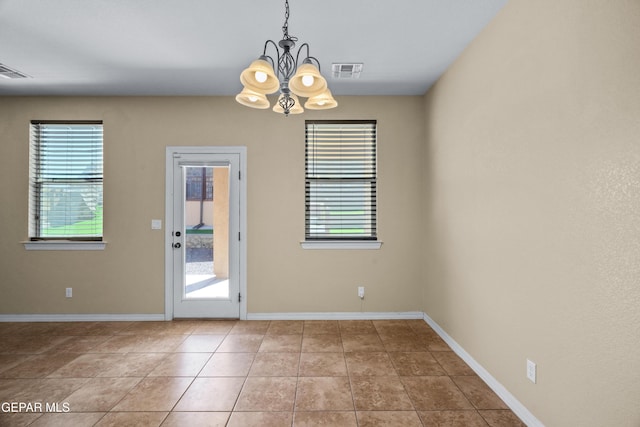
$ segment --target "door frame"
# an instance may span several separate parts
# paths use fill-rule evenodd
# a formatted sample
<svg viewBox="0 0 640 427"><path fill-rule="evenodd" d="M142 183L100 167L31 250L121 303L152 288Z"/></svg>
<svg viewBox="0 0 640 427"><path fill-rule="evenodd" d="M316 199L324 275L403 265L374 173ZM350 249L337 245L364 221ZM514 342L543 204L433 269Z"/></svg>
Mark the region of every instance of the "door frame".
<svg viewBox="0 0 640 427"><path fill-rule="evenodd" d="M173 242L172 229L174 221L173 205L174 201L173 192L174 173L173 164L174 156L182 154L201 154L205 155L216 154L238 154L240 159L240 174L239 189L240 215L238 227L240 231L239 252L239 289L241 294L239 318L245 321L247 317L247 235L246 231L247 217L247 181L246 177L247 155L247 146L167 146L165 164L165 252L165 320L169 321L174 318L173 298L174 294L173 271Z"/></svg>

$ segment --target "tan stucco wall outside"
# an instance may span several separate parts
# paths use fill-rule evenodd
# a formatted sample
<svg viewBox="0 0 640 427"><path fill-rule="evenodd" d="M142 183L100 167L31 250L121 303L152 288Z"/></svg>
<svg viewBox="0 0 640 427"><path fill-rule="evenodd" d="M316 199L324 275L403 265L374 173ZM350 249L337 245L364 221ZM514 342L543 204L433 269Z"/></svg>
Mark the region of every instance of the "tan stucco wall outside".
<svg viewBox="0 0 640 427"><path fill-rule="evenodd" d="M425 120L427 144L424 167L426 233L424 310L547 426L640 426L640 53L640 1L533 1L517 0L510 2L427 94ZM538 384L530 383L524 375L527 357L538 364Z"/></svg>
<svg viewBox="0 0 640 427"><path fill-rule="evenodd" d="M225 167L214 168L213 174L214 198L213 228L214 227L213 245L214 253L214 272L217 278L228 278L229 274L229 195L229 168Z"/></svg>
<svg viewBox="0 0 640 427"><path fill-rule="evenodd" d="M190 226L194 226L200 224L200 201L185 201L185 225ZM214 205L213 201L203 201L202 204L202 218L204 225L211 227L213 226L213 217Z"/></svg>
<svg viewBox="0 0 640 427"><path fill-rule="evenodd" d="M196 145L247 145L248 223L247 297L248 313L308 312L413 311L421 309L420 266L420 159L419 153L424 140L422 96L408 97L341 97L339 109L287 117L268 111L248 109L236 103L233 97L139 97L122 98L0 97L0 198L3 204L0 213L0 271L0 314L110 313L164 314L164 230L150 230L151 218L165 218L165 146ZM93 119L104 120L104 234L107 244L106 251L88 252L25 251L22 243L27 237L28 153L29 121L34 120L70 120ZM303 250L298 243L304 239L304 119L378 119L379 165L379 236L384 243L381 250L329 251ZM357 286L365 286L367 294L363 302L357 296ZM74 288L73 299L64 298L64 287Z"/></svg>

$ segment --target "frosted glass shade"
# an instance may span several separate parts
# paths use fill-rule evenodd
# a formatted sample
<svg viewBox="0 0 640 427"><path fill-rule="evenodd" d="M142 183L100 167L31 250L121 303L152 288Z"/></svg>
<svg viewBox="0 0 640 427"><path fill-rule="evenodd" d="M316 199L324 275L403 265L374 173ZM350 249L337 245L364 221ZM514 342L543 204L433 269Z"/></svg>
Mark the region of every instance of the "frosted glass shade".
<svg viewBox="0 0 640 427"><path fill-rule="evenodd" d="M241 73L240 78L241 83L248 89L252 91L264 94L268 94L276 92L279 88L280 84L278 79L275 74L273 68L269 62L263 59L258 59L250 63L252 64ZM266 79L263 78L266 74Z"/></svg>
<svg viewBox="0 0 640 427"><path fill-rule="evenodd" d="M324 92L327 87L327 83L323 76L319 72L318 68L313 63L304 63L298 67L296 72L289 82L289 87L294 94L303 97L312 97ZM306 86L303 82L303 77L305 81L310 80L308 76L313 77L313 81L310 86Z"/></svg>
<svg viewBox="0 0 640 427"><path fill-rule="evenodd" d="M338 104L332 96L331 91L327 88L324 92L316 96L309 98L304 105L304 107L309 109L316 110L321 110L335 108Z"/></svg>
<svg viewBox="0 0 640 427"><path fill-rule="evenodd" d="M249 90L245 87L240 94L236 95L236 101L241 104L252 108L263 109L269 108L270 104L268 100L264 94Z"/></svg>

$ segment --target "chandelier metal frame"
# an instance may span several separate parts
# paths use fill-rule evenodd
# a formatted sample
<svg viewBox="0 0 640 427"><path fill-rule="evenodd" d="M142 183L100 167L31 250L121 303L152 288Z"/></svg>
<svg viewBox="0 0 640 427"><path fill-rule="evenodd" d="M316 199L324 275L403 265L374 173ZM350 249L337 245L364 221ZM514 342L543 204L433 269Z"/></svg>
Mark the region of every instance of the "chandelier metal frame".
<svg viewBox="0 0 640 427"><path fill-rule="evenodd" d="M316 57L310 55L310 47L308 43L304 43L298 48L295 59L292 52L299 38L290 35L288 25L290 15L289 2L285 0L285 19L282 28L283 36L277 45L271 38L265 42L262 55L241 73L241 81L245 86L243 90L236 98L239 103L254 108L268 108L270 105L265 95L279 90L280 94L274 111L282 113L286 116L303 112L297 96L309 97L304 107L312 109L322 109L333 108L338 105L327 88L326 80L320 73L321 64ZM266 53L270 45L275 49L276 60ZM300 55L306 48L306 55L300 64ZM262 73L264 80L258 79L258 73ZM277 88L274 79L278 82Z"/></svg>

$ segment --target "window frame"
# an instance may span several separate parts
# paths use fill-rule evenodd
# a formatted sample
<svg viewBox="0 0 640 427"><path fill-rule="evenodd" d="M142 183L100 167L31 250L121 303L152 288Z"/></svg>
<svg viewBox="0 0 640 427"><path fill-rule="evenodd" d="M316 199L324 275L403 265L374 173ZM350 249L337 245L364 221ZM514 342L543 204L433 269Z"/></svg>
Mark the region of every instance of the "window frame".
<svg viewBox="0 0 640 427"><path fill-rule="evenodd" d="M100 127L104 133L104 122L100 120L74 120L70 121L48 120L31 120L29 126L29 191L28 210L29 214L28 225L28 240L23 242L26 250L104 250L106 245L104 238L104 227L101 226L99 235L91 236L87 235L51 236L42 235L40 229L40 219L35 217L40 208L42 186L55 183L55 178L39 179L35 176L41 167L40 159L36 158L42 150L41 145L43 140L33 133L39 131L39 126L53 125L78 126L96 125ZM104 135L102 135L100 143L101 152L100 156L101 170L98 176L89 178L85 176L77 178L62 177L72 185L84 183L91 185L99 184L99 196L101 204L104 196Z"/></svg>
<svg viewBox="0 0 640 427"><path fill-rule="evenodd" d="M377 152L378 148L377 127L377 120L305 120L305 239L300 243L303 249L379 249L383 243L378 239L377 178ZM373 146L369 149L363 149L363 154L367 156L362 165L352 166L355 170L367 163L372 166L364 167L361 175L355 175L349 178L344 177L328 177L326 168L322 177L322 165L318 168L310 167L310 161L313 162L314 157L311 153L316 147L310 148L312 143L309 138L309 130L310 126L323 124L337 126L344 124L349 125L373 125ZM329 183L333 186L341 187L343 185L350 186L362 184L365 203L364 214L367 233L361 237L348 233L343 238L339 235L330 237L317 235L313 236L312 225L311 195L314 184ZM354 173L348 168L340 169L340 173ZM326 158L324 167L328 165ZM365 191L368 186L370 192ZM338 195L336 201L341 200Z"/></svg>

